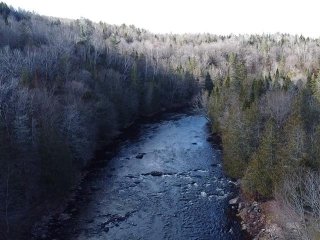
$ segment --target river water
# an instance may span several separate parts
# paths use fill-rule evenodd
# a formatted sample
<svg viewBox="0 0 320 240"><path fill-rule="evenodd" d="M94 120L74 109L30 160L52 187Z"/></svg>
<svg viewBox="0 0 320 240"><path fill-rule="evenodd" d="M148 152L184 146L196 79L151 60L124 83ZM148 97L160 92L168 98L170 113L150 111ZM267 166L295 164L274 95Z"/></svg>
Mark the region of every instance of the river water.
<svg viewBox="0 0 320 240"><path fill-rule="evenodd" d="M88 176L81 184L77 195L64 214L51 225L47 239L109 239L113 240L146 239L156 240L161 239L204 239L245 239L238 223L228 204L233 192L234 183L225 177L221 164L221 152L208 141L209 131L206 118L195 113L178 114L167 114L156 122L141 125L127 140L123 140L116 152L108 161L97 162L90 170Z"/></svg>

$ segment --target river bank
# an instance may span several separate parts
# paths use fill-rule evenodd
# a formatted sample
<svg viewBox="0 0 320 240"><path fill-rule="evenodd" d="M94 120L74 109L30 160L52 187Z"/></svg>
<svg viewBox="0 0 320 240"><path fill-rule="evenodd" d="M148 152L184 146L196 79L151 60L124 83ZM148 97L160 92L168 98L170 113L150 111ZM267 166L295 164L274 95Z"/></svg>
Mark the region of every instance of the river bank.
<svg viewBox="0 0 320 240"><path fill-rule="evenodd" d="M283 240L285 239L283 229L279 223L279 217L278 215L279 205L276 201L272 200L265 202L260 202L250 199L246 198L241 192L239 196L230 200L229 203L237 212L237 216L238 216L241 222L241 228L250 234L254 240L275 240L273 239Z"/></svg>
<svg viewBox="0 0 320 240"><path fill-rule="evenodd" d="M272 240L276 239L280 240L285 239L283 236L283 230L280 226L278 219L277 213L277 209L279 209L279 205L275 200L264 202L259 202L246 196L241 189L241 179L234 179L236 189L238 194L233 198L229 200L229 204L236 213L237 217L240 219L241 229L248 233L247 239L262 240ZM212 134L208 139L215 146L223 150L223 144L222 146L221 136L218 134Z"/></svg>

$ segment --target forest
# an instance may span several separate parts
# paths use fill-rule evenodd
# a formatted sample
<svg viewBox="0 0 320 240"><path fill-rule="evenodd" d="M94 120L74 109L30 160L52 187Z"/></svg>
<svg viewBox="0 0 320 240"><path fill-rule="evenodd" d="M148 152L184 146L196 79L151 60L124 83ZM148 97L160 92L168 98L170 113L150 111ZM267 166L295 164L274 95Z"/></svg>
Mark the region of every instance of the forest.
<svg viewBox="0 0 320 240"><path fill-rule="evenodd" d="M195 71L195 61L170 45L170 36L157 36L132 26L113 26L102 23L97 24L85 19L73 21L47 18L26 12L13 10L3 3L0 6L0 170L1 235L14 234L10 229L16 229L16 224L20 224L27 216L32 219L42 212L66 196L75 183L81 171L94 156L95 151L109 142L124 128L129 126L140 116L147 116L165 109L185 105L198 90L198 85L190 70Z"/></svg>
<svg viewBox="0 0 320 240"><path fill-rule="evenodd" d="M94 23L87 19L70 20L43 16L9 7L4 3L0 3L0 216L0 238L12 237L16 228L23 222L32 222L42 213L60 202L75 185L83 168L92 160L96 151L112 141L120 132L142 116L149 116L160 111L190 104L197 98L211 120L213 133L222 139L224 169L231 178L241 179L241 189L247 197L261 201L276 199L283 204L282 216L295 218L300 227L293 233L288 230L291 239L313 239L320 230L320 66L320 40L285 34L259 35L234 35L222 36L211 34L155 34L131 25L116 26L103 23Z"/></svg>
<svg viewBox="0 0 320 240"><path fill-rule="evenodd" d="M215 82L209 84L207 107L209 116L212 120L212 131L221 138L223 148L224 166L228 174L235 179L241 178L241 189L245 195L252 199L263 201L275 199L281 203L282 210L281 214L285 221L297 221L298 231L292 232L292 229L287 229L287 239L317 239L319 233L320 207L319 170L319 139L320 135L319 102L320 79L319 66L319 41L315 39L305 39L303 36L251 36L241 44L236 44L233 49L220 64L219 71L225 66L223 73L215 75Z"/></svg>

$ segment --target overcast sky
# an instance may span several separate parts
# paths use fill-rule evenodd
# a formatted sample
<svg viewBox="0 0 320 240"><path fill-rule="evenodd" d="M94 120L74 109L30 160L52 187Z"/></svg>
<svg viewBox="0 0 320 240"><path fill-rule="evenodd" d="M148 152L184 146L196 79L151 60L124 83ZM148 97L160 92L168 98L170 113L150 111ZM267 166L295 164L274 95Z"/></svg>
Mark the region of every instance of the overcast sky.
<svg viewBox="0 0 320 240"><path fill-rule="evenodd" d="M219 34L240 33L272 33L279 32L295 34L302 34L306 36L316 37L320 37L320 5L319 0L248 0L91 0L87 1L83 0L4 0L7 4L44 15L69 18L77 18L84 17L97 22L102 21L112 24L133 24L140 28L144 28L156 33L164 33L168 32L179 33L197 33L207 32Z"/></svg>

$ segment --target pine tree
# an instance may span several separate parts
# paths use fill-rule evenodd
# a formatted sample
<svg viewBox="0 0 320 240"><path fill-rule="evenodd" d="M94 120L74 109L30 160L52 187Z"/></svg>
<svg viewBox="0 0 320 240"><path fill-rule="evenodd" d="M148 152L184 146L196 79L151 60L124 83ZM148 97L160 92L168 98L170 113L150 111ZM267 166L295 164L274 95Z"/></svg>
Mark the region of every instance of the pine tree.
<svg viewBox="0 0 320 240"><path fill-rule="evenodd" d="M280 78L280 74L278 69L277 67L275 75L275 79L279 80Z"/></svg>
<svg viewBox="0 0 320 240"><path fill-rule="evenodd" d="M231 82L229 74L228 74L225 79L224 81L224 85L226 88L230 88L230 82Z"/></svg>
<svg viewBox="0 0 320 240"><path fill-rule="evenodd" d="M302 165L302 163L306 161L307 154L306 151L306 134L303 126L303 122L300 114L298 102L294 105L294 111L286 122L283 131L281 135L282 140L281 141L281 147L279 152L280 162L278 169L279 174L278 175L279 177L285 173L297 168Z"/></svg>
<svg viewBox="0 0 320 240"><path fill-rule="evenodd" d="M235 93L240 93L241 89L241 87L243 84L247 76L246 67L244 61L240 59L239 58L237 54L232 53L229 57L229 67L230 83L233 91L237 92Z"/></svg>
<svg viewBox="0 0 320 240"><path fill-rule="evenodd" d="M131 75L130 73L131 78L131 82L133 86L133 87L137 88L139 84L138 68L138 66L136 62L136 60L133 64L131 71Z"/></svg>
<svg viewBox="0 0 320 240"><path fill-rule="evenodd" d="M238 105L238 101L234 101L234 105L229 108L227 112L227 120L223 123L222 132L222 141L224 149L224 166L226 170L228 175L234 178L238 178L243 176L245 172L249 158L251 154L251 146L250 139L251 127L244 118L243 113Z"/></svg>
<svg viewBox="0 0 320 240"><path fill-rule="evenodd" d="M220 116L223 111L224 106L222 102L223 96L219 87L220 86L216 86L213 92L209 98L209 106L208 113L211 120L212 118L212 132L217 133L220 131Z"/></svg>
<svg viewBox="0 0 320 240"><path fill-rule="evenodd" d="M319 171L320 167L320 147L319 149L320 143L320 124L318 124L316 128L314 130L308 137L309 137L308 140L309 140L307 145L308 157L307 161L305 162L306 166L311 168L312 170Z"/></svg>
<svg viewBox="0 0 320 240"><path fill-rule="evenodd" d="M311 90L314 97L319 101L320 101L320 72L319 70L317 77L316 77L313 75L312 75L310 83Z"/></svg>
<svg viewBox="0 0 320 240"><path fill-rule="evenodd" d="M294 85L291 80L289 76L286 76L284 79L283 84L283 88L286 92L287 91L293 87Z"/></svg>
<svg viewBox="0 0 320 240"><path fill-rule="evenodd" d="M275 187L276 178L274 170L277 163L277 148L279 147L278 142L278 131L275 120L269 119L266 125L265 130L262 137L260 145L256 153L254 154L243 179L243 188L245 192L258 198L268 198L272 197L273 188Z"/></svg>
<svg viewBox="0 0 320 240"><path fill-rule="evenodd" d="M8 24L8 18L11 11L7 4L3 2L0 2L0 16L1 14L6 24L7 26Z"/></svg>
<svg viewBox="0 0 320 240"><path fill-rule="evenodd" d="M209 73L207 72L205 79L205 89L208 93L209 97L211 93L214 87L214 86L213 82Z"/></svg>

